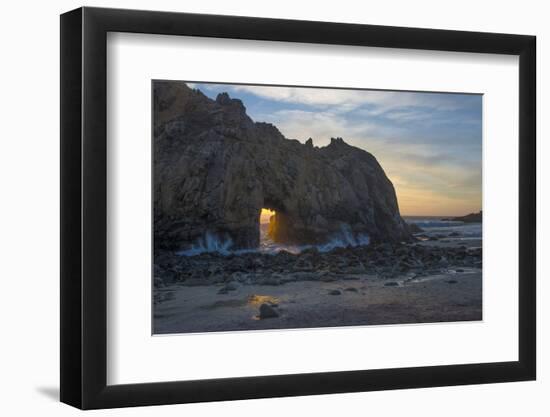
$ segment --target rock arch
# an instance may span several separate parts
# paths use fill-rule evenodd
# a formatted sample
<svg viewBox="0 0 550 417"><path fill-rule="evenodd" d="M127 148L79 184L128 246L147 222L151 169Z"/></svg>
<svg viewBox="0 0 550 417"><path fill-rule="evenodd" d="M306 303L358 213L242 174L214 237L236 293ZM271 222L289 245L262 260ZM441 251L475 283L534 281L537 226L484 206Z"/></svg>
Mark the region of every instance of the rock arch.
<svg viewBox="0 0 550 417"><path fill-rule="evenodd" d="M370 153L346 144L341 138L333 138L327 147L315 148L310 140L303 144L296 140L288 140L272 124L253 122L247 115L242 102L223 93L213 100L182 82L156 81L154 85L154 246L173 249L186 247L208 232L222 239L231 239L235 248L253 248L259 245L259 212L264 207L276 210L276 241L288 243L322 243L345 228L355 235L366 234L373 240L401 241L410 237L407 227L400 217L394 187L375 158Z"/></svg>

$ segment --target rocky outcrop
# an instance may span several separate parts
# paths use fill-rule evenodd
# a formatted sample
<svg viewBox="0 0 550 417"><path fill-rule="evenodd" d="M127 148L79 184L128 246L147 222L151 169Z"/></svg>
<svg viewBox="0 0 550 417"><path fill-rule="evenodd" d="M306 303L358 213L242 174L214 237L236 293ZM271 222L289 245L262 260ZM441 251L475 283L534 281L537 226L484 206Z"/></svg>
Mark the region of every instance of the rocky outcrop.
<svg viewBox="0 0 550 417"><path fill-rule="evenodd" d="M340 138L332 139L330 145L320 148L314 147L311 139L305 144L285 138L274 125L251 121L242 102L223 93L213 100L182 82L156 81L154 85L154 237L156 248L184 249L202 239L216 240L216 244L231 244L233 248L253 248L259 245L259 219L261 208L267 208L276 211L269 228L272 238L279 242L301 244L321 243L342 234L349 239L368 238L372 241L401 241L409 238L410 234L399 213L395 192L392 184L373 155L347 144Z"/></svg>
<svg viewBox="0 0 550 417"><path fill-rule="evenodd" d="M464 216L455 217L451 218L444 219L442 220L449 221L459 221L467 223L482 223L482 211L477 212L479 213L471 213Z"/></svg>
<svg viewBox="0 0 550 417"><path fill-rule="evenodd" d="M276 286L298 281L332 282L337 281L347 282L367 277L393 281L433 275L463 273L472 269L482 270L483 259L482 248L461 246L439 246L428 243L419 244L407 243L375 243L370 245L335 249L329 252L320 252L314 248L307 249L297 254L282 252L271 254L256 252L249 252L234 256L226 256L216 253L205 253L189 257L176 255L164 250L155 267L155 288L176 282L186 286L223 284L218 293L227 294L237 290L239 285L257 285Z"/></svg>

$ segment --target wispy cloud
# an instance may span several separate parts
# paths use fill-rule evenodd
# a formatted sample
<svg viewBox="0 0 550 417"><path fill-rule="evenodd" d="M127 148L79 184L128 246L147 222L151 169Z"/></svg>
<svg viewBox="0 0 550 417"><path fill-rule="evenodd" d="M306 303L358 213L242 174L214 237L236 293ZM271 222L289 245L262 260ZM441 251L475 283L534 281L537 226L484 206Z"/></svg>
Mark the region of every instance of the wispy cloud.
<svg viewBox="0 0 550 417"><path fill-rule="evenodd" d="M372 115L377 115L397 109L404 109L412 107L420 107L426 109L435 109L439 111L453 111L462 108L466 103L462 100L456 100L457 97L469 97L465 95L443 94L427 92L406 92L371 90L360 90L320 88L287 87L265 86L232 85L227 88L234 92L246 92L265 99L324 108L330 107L334 111L340 113L342 109L337 106L343 106L348 110L363 107ZM477 96L471 96L474 100ZM401 113L412 113L410 111Z"/></svg>
<svg viewBox="0 0 550 417"><path fill-rule="evenodd" d="M359 91L351 90L305 88L287 87L255 86L235 86L231 88L236 92L247 92L266 99L298 104L307 105L315 107L345 106L349 109L361 106L365 103L365 95Z"/></svg>
<svg viewBox="0 0 550 417"><path fill-rule="evenodd" d="M261 114L262 120L275 124L286 137L304 141L311 137L313 138L316 146L324 146L329 143L331 137L342 136L344 131L347 138L353 137L364 136L374 131L375 126L366 121L359 123L348 123L344 117L338 113L330 111L281 110L276 112Z"/></svg>

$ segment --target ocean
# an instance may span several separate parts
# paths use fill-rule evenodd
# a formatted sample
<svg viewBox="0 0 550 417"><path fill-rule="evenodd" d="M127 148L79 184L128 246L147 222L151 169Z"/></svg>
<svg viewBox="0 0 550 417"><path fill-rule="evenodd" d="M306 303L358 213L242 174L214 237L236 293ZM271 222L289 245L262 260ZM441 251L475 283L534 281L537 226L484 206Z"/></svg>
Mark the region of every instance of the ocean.
<svg viewBox="0 0 550 417"><path fill-rule="evenodd" d="M415 237L424 238L422 236L442 238L457 240L473 240L482 238L482 223L467 223L456 221L443 220L447 217L439 216L403 216L403 219L409 224L414 224L422 229L424 232L415 233Z"/></svg>

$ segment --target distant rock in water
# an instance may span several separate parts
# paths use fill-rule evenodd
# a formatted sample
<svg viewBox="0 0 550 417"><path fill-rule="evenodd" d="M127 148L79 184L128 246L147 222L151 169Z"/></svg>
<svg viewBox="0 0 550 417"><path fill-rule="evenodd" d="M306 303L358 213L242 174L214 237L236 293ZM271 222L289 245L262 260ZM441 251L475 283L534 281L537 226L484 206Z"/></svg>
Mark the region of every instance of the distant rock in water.
<svg viewBox="0 0 550 417"><path fill-rule="evenodd" d="M459 221L467 223L482 223L482 211L477 212L479 213L471 213L467 215L458 217L443 219L445 221Z"/></svg>
<svg viewBox="0 0 550 417"><path fill-rule="evenodd" d="M394 187L373 155L365 151L347 144L340 138L333 138L327 147L314 147L311 138L304 145L297 140L286 139L273 124L251 121L241 100L230 98L227 93L220 94L213 100L182 82L154 81L154 234L155 248L184 249L208 235L230 243L232 248L257 248L260 240L259 221L261 208L275 210L269 229L270 236L276 242L292 244L321 244L344 232L354 238L367 235L371 242L382 241L399 242L410 238L409 229L400 216Z"/></svg>

